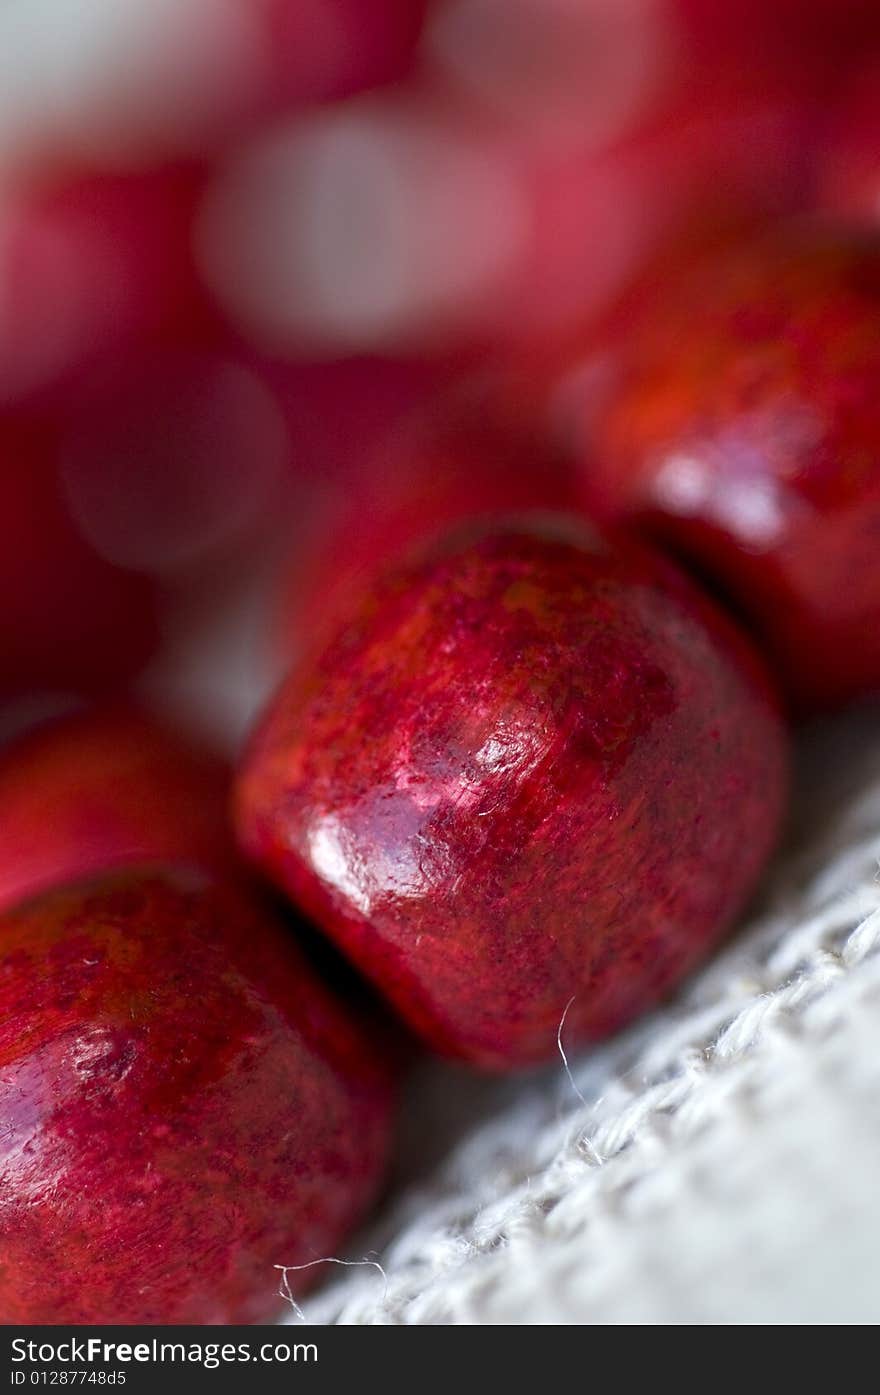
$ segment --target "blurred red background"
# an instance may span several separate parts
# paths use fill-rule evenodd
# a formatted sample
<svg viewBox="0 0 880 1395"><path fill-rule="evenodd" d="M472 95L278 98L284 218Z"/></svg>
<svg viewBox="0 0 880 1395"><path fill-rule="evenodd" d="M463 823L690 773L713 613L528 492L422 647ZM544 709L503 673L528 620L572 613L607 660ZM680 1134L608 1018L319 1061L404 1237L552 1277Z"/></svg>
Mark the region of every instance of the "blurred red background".
<svg viewBox="0 0 880 1395"><path fill-rule="evenodd" d="M625 323L628 306L694 250L787 212L833 211L861 221L880 218L880 9L860 0L306 0L55 0L11 0L0 15L0 696L40 706L47 695L105 692L135 683L143 697L233 739L271 678L319 622L322 605L357 564L461 515L565 495L563 403L574 381L583 405L613 371L613 325ZM521 450L474 449L515 407ZM523 450L542 482L524 485ZM462 431L462 402L481 427Z"/></svg>

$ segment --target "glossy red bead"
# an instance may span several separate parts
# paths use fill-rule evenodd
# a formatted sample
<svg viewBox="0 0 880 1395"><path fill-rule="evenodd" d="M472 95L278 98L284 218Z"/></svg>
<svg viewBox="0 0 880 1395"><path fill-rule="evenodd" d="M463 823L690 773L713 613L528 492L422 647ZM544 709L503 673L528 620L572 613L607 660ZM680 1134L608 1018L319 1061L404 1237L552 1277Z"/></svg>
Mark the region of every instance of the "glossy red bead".
<svg viewBox="0 0 880 1395"><path fill-rule="evenodd" d="M583 459L583 495L590 510L605 520L633 524L687 556L744 615L772 657L797 709L829 707L880 688L880 283L880 235L820 226L787 226L677 277L632 321L619 384L599 417Z"/></svg>
<svg viewBox="0 0 880 1395"><path fill-rule="evenodd" d="M785 739L770 690L751 652L729 623L670 565L642 549L609 543L581 525L518 525L462 539L377 583L317 660L287 680L253 738L237 783L237 819L241 842L253 861L314 918L434 1048L487 1068L502 1069L553 1057L563 1012L570 1043L604 1036L658 999L703 956L733 919L753 887L776 834L785 784Z"/></svg>
<svg viewBox="0 0 880 1395"><path fill-rule="evenodd" d="M288 935L229 890L180 872L123 875L54 892L0 916L0 1192L3 1210L0 1315L5 1323L250 1323L268 1321L282 1309L279 1266L304 1264L331 1253L377 1189L387 1145L390 1092L386 1070L367 1033L316 979ZM314 1270L288 1276L294 1293Z"/></svg>

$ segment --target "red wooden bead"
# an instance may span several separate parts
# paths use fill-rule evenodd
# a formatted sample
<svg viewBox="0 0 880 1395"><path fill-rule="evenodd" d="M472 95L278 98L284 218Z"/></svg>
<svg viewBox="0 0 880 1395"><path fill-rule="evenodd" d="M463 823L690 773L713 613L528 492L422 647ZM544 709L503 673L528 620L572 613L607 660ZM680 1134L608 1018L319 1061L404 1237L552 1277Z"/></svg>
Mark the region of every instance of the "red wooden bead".
<svg viewBox="0 0 880 1395"><path fill-rule="evenodd" d="M744 613L771 653L794 703L801 708L831 706L880 687L880 424L880 238L876 233L790 226L680 276L633 321L620 384L596 425L582 477L586 502L601 518L634 523L691 558Z"/></svg>
<svg viewBox="0 0 880 1395"><path fill-rule="evenodd" d="M126 874L57 891L0 916L0 1175L4 1211L0 1304L6 1322L248 1324L269 1320L280 1310L278 1265L301 1265L333 1252L376 1190L387 1147L390 1090L386 1069L367 1033L318 981L288 936L234 893L185 873ZM288 1276L295 1292L315 1270Z"/></svg>
<svg viewBox="0 0 880 1395"><path fill-rule="evenodd" d="M573 1042L602 1037L654 1002L704 955L744 904L774 839L785 787L785 740L772 696L752 654L727 621L667 562L626 544L616 547L579 524L484 529L379 582L315 663L287 680L254 737L236 788L239 839L253 860L316 920L436 1049L488 1068L502 1069L552 1057L567 1004L566 1037Z"/></svg>

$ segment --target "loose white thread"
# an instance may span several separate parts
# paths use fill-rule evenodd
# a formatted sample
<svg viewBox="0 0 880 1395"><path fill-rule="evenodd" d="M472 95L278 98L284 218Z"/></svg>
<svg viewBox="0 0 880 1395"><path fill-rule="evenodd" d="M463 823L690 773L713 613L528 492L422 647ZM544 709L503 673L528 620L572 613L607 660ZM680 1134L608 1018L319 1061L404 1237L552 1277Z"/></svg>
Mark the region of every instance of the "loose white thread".
<svg viewBox="0 0 880 1395"><path fill-rule="evenodd" d="M588 1108L586 1099L575 1082L563 1044L563 1031L568 1013L577 995L573 995L566 1004L559 1025L557 1033L557 1045L569 1083L577 1098L584 1108ZM581 1147L585 1154L589 1156L595 1164L601 1165L602 1158L589 1136L584 1133L581 1137Z"/></svg>
<svg viewBox="0 0 880 1395"><path fill-rule="evenodd" d="M306 1322L305 1312L295 1300L291 1290L288 1275L293 1272L303 1271L322 1264L332 1264L347 1268L373 1267L381 1274L384 1284L383 1303L387 1294L388 1282L386 1273L379 1261L366 1259L348 1261L333 1257L321 1257L309 1262L297 1265L275 1265L274 1268L281 1273L279 1296L289 1303L299 1321Z"/></svg>

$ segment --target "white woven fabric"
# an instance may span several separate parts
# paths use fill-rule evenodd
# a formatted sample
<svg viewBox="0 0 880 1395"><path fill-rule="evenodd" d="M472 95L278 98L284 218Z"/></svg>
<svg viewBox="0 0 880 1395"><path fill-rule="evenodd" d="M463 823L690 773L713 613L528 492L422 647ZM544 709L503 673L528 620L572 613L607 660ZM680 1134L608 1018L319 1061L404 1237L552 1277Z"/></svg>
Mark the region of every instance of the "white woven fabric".
<svg viewBox="0 0 880 1395"><path fill-rule="evenodd" d="M289 1320L321 1323L874 1322L880 1315L880 715L867 712L802 737L791 833L747 927L674 1003L604 1049L574 1059L524 1081L481 1081L440 1065L426 1068L411 1090L402 1169L384 1214L345 1258L369 1257L380 1263L342 1269Z"/></svg>

